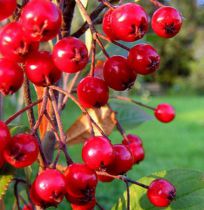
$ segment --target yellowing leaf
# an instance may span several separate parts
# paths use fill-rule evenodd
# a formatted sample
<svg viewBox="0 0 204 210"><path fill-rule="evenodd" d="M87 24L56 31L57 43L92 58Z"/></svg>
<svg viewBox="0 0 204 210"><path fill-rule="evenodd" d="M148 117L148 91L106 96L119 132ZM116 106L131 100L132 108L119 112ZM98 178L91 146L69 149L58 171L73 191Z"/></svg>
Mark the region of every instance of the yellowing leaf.
<svg viewBox="0 0 204 210"><path fill-rule="evenodd" d="M81 115L75 122L67 131L66 133L67 135L67 142L69 145L78 144L83 142L91 136L90 133L90 125L86 116L85 115ZM115 116L115 112L109 109L110 108L106 106L99 109L89 109L88 111L93 120L97 123L107 136L108 135L112 132L112 131L114 128L116 123ZM101 135L97 128L94 125L94 131L96 135Z"/></svg>

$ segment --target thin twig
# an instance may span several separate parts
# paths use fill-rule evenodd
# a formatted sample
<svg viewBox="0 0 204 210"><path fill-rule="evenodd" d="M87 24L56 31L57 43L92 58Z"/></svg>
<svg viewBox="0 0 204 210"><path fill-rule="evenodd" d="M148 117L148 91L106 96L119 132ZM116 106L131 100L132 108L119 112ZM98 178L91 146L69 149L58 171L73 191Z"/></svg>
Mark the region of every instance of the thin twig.
<svg viewBox="0 0 204 210"><path fill-rule="evenodd" d="M115 96L111 98L117 99L123 101L127 101L135 104L146 108L154 111L156 109L154 107L150 106L147 105L142 103L130 98L122 96Z"/></svg>
<svg viewBox="0 0 204 210"><path fill-rule="evenodd" d="M37 101L30 104L25 107L14 114L8 118L5 122L7 125L9 124L15 119L23 113L28 110L40 103L41 103L43 99L42 98L38 100Z"/></svg>
<svg viewBox="0 0 204 210"><path fill-rule="evenodd" d="M91 56L91 61L90 76L94 77L92 76L94 76L95 64L96 50L96 40L92 40L91 54L92 58Z"/></svg>
<svg viewBox="0 0 204 210"><path fill-rule="evenodd" d="M150 0L151 4L152 3L157 7L161 7L165 6L165 5L161 3L157 0Z"/></svg>

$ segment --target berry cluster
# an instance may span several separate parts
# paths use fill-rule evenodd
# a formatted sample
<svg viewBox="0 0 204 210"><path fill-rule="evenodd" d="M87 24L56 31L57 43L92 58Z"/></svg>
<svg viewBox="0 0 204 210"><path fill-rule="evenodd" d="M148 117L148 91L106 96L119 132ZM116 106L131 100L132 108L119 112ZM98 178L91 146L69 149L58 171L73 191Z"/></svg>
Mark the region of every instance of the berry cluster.
<svg viewBox="0 0 204 210"><path fill-rule="evenodd" d="M140 163L145 157L142 141L138 136L131 134L126 134L117 120L117 127L123 137L121 143L114 145L88 113L87 108L99 108L108 104L110 88L116 91L123 91L132 87L138 75L150 75L159 69L160 57L156 50L151 45L146 43L138 44L130 49L123 45L119 41L132 42L143 38L148 30L148 16L143 7L135 3L128 3L120 5L112 5L108 0L100 0L102 8L108 7L103 17L102 28L106 36L102 35L96 30L93 22L80 0L74 0L85 17L92 34L92 48L89 52L82 40L67 33L62 36L67 25L66 5L58 5L48 0L31 0L22 4L20 8L16 9L17 5L15 0L0 0L0 7L4 9L0 16L1 21L13 14L14 20L3 26L0 30L0 92L4 95L12 94L20 89L25 79L27 84L27 79L35 86L40 86L44 91L44 96L35 103L31 103L4 122L0 121L0 168L3 168L5 162L16 168L23 168L31 165L37 160L41 159L44 165L31 185L29 185L30 203L24 206L23 210L33 210L35 205L44 208L52 206L57 206L65 197L71 204L73 210L93 210L97 202L95 193L98 181L105 182L110 182L116 178L126 182L131 181L126 174L134 165ZM92 135L84 144L82 150L82 158L85 163L74 163L66 150L66 137L61 123L60 113L67 102L67 98L71 98L88 118L91 126ZM153 30L158 36L165 38L174 37L180 30L182 23L182 16L174 7L162 6L153 13L151 25ZM169 205L176 195L176 188L165 179L156 179L147 187L147 196L152 204L159 207L164 207ZM54 163L49 163L46 158L37 132L44 116L46 117L59 144L59 152ZM18 134L12 137L7 126L11 121L26 110L30 110L39 103L43 104L35 124L31 122L31 132ZM65 80L65 75L83 71L89 62L90 53L92 56L90 74L81 79L77 86L77 99L69 88L67 92L56 82ZM168 104L160 104L155 108L143 105L151 109L158 120L165 123L171 122L175 116L174 108ZM106 51L100 38L113 43L129 51L127 56L114 55L110 57ZM100 76L95 76L95 55L97 42L106 57ZM57 170L57 164L61 150L64 154L68 164L64 170ZM53 47L50 51L43 49L42 42L52 42ZM52 105L53 113L49 113L47 106L48 100ZM101 135L95 135L93 125L97 127ZM65 96L61 102L56 96L60 93ZM73 80L73 87L77 79ZM20 201L17 195L18 206ZM85 32L83 28L81 35ZM134 100L129 99L134 104ZM55 116L53 120L51 115Z"/></svg>

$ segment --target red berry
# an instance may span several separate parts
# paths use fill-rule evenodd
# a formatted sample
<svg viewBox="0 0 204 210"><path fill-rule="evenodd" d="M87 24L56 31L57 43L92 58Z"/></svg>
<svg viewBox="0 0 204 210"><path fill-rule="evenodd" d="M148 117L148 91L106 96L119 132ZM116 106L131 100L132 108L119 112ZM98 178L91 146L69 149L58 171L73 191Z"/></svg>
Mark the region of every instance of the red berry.
<svg viewBox="0 0 204 210"><path fill-rule="evenodd" d="M122 143L127 146L127 147L130 151L131 152L134 159L134 164L136 164L143 160L145 155L144 152L144 148L143 148L141 139L137 136L136 135L128 134L127 137L127 139L124 139ZM127 140L128 138L128 142Z"/></svg>
<svg viewBox="0 0 204 210"><path fill-rule="evenodd" d="M29 204L24 205L23 209L21 210L34 210L33 206L31 206L33 205L29 203Z"/></svg>
<svg viewBox="0 0 204 210"><path fill-rule="evenodd" d="M73 196L79 197L80 196L89 196L89 194L93 194L95 191L95 190L97 183L97 177L96 172L89 168L84 164L75 163L67 167L64 175L67 183L66 185L66 189L67 193Z"/></svg>
<svg viewBox="0 0 204 210"><path fill-rule="evenodd" d="M17 3L16 4L16 0L0 0L0 6L1 10L0 15L0 21L1 21L6 18L10 16L15 11Z"/></svg>
<svg viewBox="0 0 204 210"><path fill-rule="evenodd" d="M2 153L5 148L9 143L11 139L11 135L10 134L9 129L6 124L2 121L0 121L0 153Z"/></svg>
<svg viewBox="0 0 204 210"><path fill-rule="evenodd" d="M62 19L61 11L60 10L55 4L50 1L46 0L30 0L23 9L20 18L20 22L21 22L26 33L30 40L37 41L47 41L54 38L58 33L60 30Z"/></svg>
<svg viewBox="0 0 204 210"><path fill-rule="evenodd" d="M5 160L11 165L17 168L27 167L28 166L32 164L37 159L39 151L39 149L36 137L33 136L29 134L17 134L12 138L10 142L5 149L3 153L4 157Z"/></svg>
<svg viewBox="0 0 204 210"><path fill-rule="evenodd" d="M19 66L19 65L15 63L10 60L3 58L1 58L0 61L0 92L4 95L12 94L18 90L22 85L23 81L24 78L22 69Z"/></svg>
<svg viewBox="0 0 204 210"><path fill-rule="evenodd" d="M137 73L143 75L151 74L157 70L158 70L160 62L160 57L157 52L151 45L147 44L139 44L135 46L129 51L128 59L128 63L131 68L132 69Z"/></svg>
<svg viewBox="0 0 204 210"><path fill-rule="evenodd" d="M46 207L46 206L43 200L41 200L36 192L35 188L35 184L36 182L35 180L31 186L30 191L29 190L31 200L33 204L41 207Z"/></svg>
<svg viewBox="0 0 204 210"><path fill-rule="evenodd" d="M77 72L81 70L85 67L88 62L88 51L85 44L79 39L72 37L66 37L68 38L64 38L57 43L54 47L53 52L53 59L55 64L61 71L69 73L73 73Z"/></svg>
<svg viewBox="0 0 204 210"><path fill-rule="evenodd" d="M0 52L2 55L2 56L14 61L20 62L30 53L38 49L39 44L36 42L32 42L26 37L26 33L23 31L22 26L20 23L16 22L11 22L13 23L10 23L1 28L0 35Z"/></svg>
<svg viewBox="0 0 204 210"><path fill-rule="evenodd" d="M83 107L88 108L98 108L102 106L106 105L107 102L109 97L109 90L105 82L102 80L101 79L89 76L88 76L83 79L82 79L78 85L77 89L77 93L79 101Z"/></svg>
<svg viewBox="0 0 204 210"><path fill-rule="evenodd" d="M175 112L174 108L170 105L166 103L162 104L159 104L156 108L154 113L156 118L160 121L164 123L167 123L172 121L175 117Z"/></svg>
<svg viewBox="0 0 204 210"><path fill-rule="evenodd" d="M111 182L115 179L114 178L104 175L96 175L98 176L98 180L102 182Z"/></svg>
<svg viewBox="0 0 204 210"><path fill-rule="evenodd" d="M146 13L143 8L139 5L134 3L128 3L120 6L115 9L114 10L111 15L112 17L111 26L112 34L115 34L117 37L117 39L130 42L135 41L142 38L144 36L148 29L148 17Z"/></svg>
<svg viewBox="0 0 204 210"><path fill-rule="evenodd" d="M46 86L47 82L46 81L46 77L51 84L53 84L59 80L61 76L61 71L60 71L57 69L52 61L52 57L50 53L47 51L39 51L41 52L36 52L30 55L26 61L25 64L25 69L27 76L31 82L38 86Z"/></svg>
<svg viewBox="0 0 204 210"><path fill-rule="evenodd" d="M54 169L46 169L46 170L40 173L40 175L38 175L35 181L35 185L34 188L36 193L40 199L46 203L48 203L51 205L55 205L59 204L62 200L65 194L66 190L66 183L64 175L62 174L58 171Z"/></svg>
<svg viewBox="0 0 204 210"><path fill-rule="evenodd" d="M105 81L108 86L115 90L121 91L126 89L131 88L134 83L136 79L136 74L128 65L127 60L125 57L119 56L114 56L112 57L107 59L107 60L104 65L104 73L103 71Z"/></svg>
<svg viewBox="0 0 204 210"><path fill-rule="evenodd" d="M168 6L164 6L156 10L152 17L152 27L155 33L159 36L165 38L169 38L173 37L180 31L182 24L182 17L179 11L176 9L172 7Z"/></svg>
<svg viewBox="0 0 204 210"><path fill-rule="evenodd" d="M84 145L82 149L82 158L89 168L96 170L97 169L104 169L113 162L114 158L114 154L113 147L111 143L107 138L100 136L96 136L87 140Z"/></svg>
<svg viewBox="0 0 204 210"><path fill-rule="evenodd" d="M153 205L159 207L167 207L175 197L176 195L176 190L174 186L171 183L164 179L155 179L150 185L148 189L147 194L148 198Z"/></svg>
<svg viewBox="0 0 204 210"><path fill-rule="evenodd" d="M94 208L96 204L96 199L92 199L91 201L87 203L82 205L76 204L71 204L72 210L94 210Z"/></svg>
<svg viewBox="0 0 204 210"><path fill-rule="evenodd" d="M127 172L132 168L134 159L129 149L124 145L120 144L115 144L117 145L113 145L113 148L115 156L114 160L111 165L110 164L107 170L108 173L115 175L123 174Z"/></svg>
<svg viewBox="0 0 204 210"><path fill-rule="evenodd" d="M102 27L105 34L112 40L117 40L116 34L114 32L113 34L112 27L112 14L114 10L110 9L104 14L103 18Z"/></svg>

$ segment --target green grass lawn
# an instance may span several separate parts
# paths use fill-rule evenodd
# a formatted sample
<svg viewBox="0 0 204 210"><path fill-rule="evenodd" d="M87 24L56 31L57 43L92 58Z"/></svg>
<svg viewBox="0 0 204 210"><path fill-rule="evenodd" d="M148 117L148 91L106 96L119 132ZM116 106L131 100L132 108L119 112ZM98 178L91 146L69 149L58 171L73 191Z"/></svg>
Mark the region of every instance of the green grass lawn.
<svg viewBox="0 0 204 210"><path fill-rule="evenodd" d="M156 106L158 103L167 102L173 105L176 109L177 115L174 121L168 124L163 124L155 120L149 121L134 129L128 130L127 132L139 135L143 139L146 157L144 161L140 164L135 166L132 171L129 172L128 176L133 179L137 179L143 176L149 175L153 172L165 169L184 168L188 168L200 170L204 170L204 158L203 154L204 148L204 98L200 97L183 97L157 97L151 98L148 104ZM107 184L100 183L97 189L97 199L105 209L110 209L125 189L124 184L119 181L114 181L114 182ZM63 115L64 126L68 127L75 118L76 119L79 112L75 107L71 106L66 109ZM81 146L77 145L70 148L71 155L75 161L81 161L80 152ZM115 130L110 136L114 143L118 143L121 141L121 137ZM67 205L63 204L57 209L64 209ZM67 110L72 108L72 114Z"/></svg>

